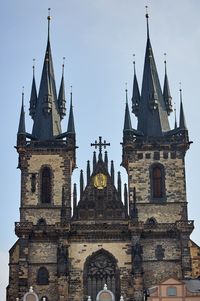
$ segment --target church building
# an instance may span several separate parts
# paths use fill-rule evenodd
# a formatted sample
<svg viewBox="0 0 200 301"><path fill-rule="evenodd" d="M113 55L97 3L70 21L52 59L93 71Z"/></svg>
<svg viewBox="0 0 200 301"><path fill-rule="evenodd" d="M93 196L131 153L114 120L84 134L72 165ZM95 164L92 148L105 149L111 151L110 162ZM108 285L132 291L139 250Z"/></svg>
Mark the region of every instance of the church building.
<svg viewBox="0 0 200 301"><path fill-rule="evenodd" d="M80 172L80 189L71 180L73 171L76 166L76 152L77 144L71 91L70 107L68 114L68 126L66 130L61 130L61 120L66 116L65 81L63 72L58 93L57 94L50 40L50 15L48 19L48 31L47 44L39 90L37 91L34 71L31 91L29 113L33 121L32 133L27 133L25 123L24 97L22 93L22 103L18 129L16 149L19 155L18 166L21 172L21 197L19 221L15 223L16 242L10 250L9 271L9 283L7 289L7 301L22 300L31 285L39 300L54 301L85 301L89 299L96 301L96 297L106 284L115 297L115 301L119 301L122 295L125 301L141 301L147 298L147 292L149 288L171 277L182 281L191 275L191 262L189 245L190 235L193 229L193 221L188 220L185 175L185 155L190 146L190 142L183 109L182 94L180 89L180 117L171 130L168 119L172 109L171 97L165 61L164 87L161 87L149 34L148 14L146 14L147 36L142 85L139 87L134 64L132 103L132 111L137 119L137 129L132 128L127 92L126 99L123 130L118 152L122 151L122 165L127 173L127 185L122 185L120 172L115 180L114 161L108 162L108 155L105 149L108 144L101 136L91 144L96 150L92 155L92 165L88 160L86 175ZM85 186L84 176L87 180Z"/></svg>

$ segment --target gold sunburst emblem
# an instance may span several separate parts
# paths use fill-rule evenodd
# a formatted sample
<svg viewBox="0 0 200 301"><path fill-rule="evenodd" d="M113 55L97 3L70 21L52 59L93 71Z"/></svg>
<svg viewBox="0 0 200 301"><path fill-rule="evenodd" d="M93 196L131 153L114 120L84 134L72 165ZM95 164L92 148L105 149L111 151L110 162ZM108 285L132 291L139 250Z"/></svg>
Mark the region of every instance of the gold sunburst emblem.
<svg viewBox="0 0 200 301"><path fill-rule="evenodd" d="M95 175L94 178L94 186L98 189L104 189L107 185L107 176L102 173L99 173Z"/></svg>

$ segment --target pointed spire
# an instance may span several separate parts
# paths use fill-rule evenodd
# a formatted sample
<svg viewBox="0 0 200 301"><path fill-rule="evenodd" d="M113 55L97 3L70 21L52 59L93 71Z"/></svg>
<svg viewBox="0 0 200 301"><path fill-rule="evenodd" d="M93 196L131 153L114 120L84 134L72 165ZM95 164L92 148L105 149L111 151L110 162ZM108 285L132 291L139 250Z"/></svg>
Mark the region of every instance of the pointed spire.
<svg viewBox="0 0 200 301"><path fill-rule="evenodd" d="M106 167L108 171L108 156L107 151L105 151L104 158L104 162L106 166Z"/></svg>
<svg viewBox="0 0 200 301"><path fill-rule="evenodd" d="M162 136L166 132L170 130L167 112L161 88L156 66L155 62L152 48L149 35L149 21L148 23L149 16L146 12L147 28L147 38L145 58L144 66L142 87L140 103L138 115L138 125L137 130L145 136L157 137Z"/></svg>
<svg viewBox="0 0 200 301"><path fill-rule="evenodd" d="M33 75L32 86L31 90L30 103L29 114L32 118L34 120L36 110L37 102L37 93L35 79L35 59L33 59Z"/></svg>
<svg viewBox="0 0 200 301"><path fill-rule="evenodd" d="M124 187L124 204L126 211L127 214L128 212L128 196L127 185L125 182Z"/></svg>
<svg viewBox="0 0 200 301"><path fill-rule="evenodd" d="M76 183L74 183L73 196L73 216L75 214L75 210L77 205L77 192Z"/></svg>
<svg viewBox="0 0 200 301"><path fill-rule="evenodd" d="M187 129L185 118L183 107L182 98L182 89L180 88L179 92L180 90L180 114L179 127L182 129L188 130Z"/></svg>
<svg viewBox="0 0 200 301"><path fill-rule="evenodd" d="M25 118L24 103L24 86L23 88L22 95L22 99L21 110L19 124L18 129L18 133L17 133L18 135L23 134L27 133L26 132L25 125Z"/></svg>
<svg viewBox="0 0 200 301"><path fill-rule="evenodd" d="M71 86L70 101L70 109L68 123L67 133L70 133L75 134L74 118L73 112L72 97L72 86Z"/></svg>
<svg viewBox="0 0 200 301"><path fill-rule="evenodd" d="M134 69L133 85L132 100L132 111L137 117L138 115L140 99L140 95L138 83L136 75L135 64L135 60L133 61Z"/></svg>
<svg viewBox="0 0 200 301"><path fill-rule="evenodd" d="M61 130L60 115L59 113L57 97L55 81L53 65L51 50L50 41L50 19L51 21L50 12L49 8L49 14L47 18L48 20L48 33L47 44L42 73L36 108L32 133L33 136L39 140L50 140L55 139L56 136L61 134Z"/></svg>
<svg viewBox="0 0 200 301"><path fill-rule="evenodd" d="M124 131L128 130L132 130L132 127L130 115L128 103L128 92L127 87L125 91L126 93L126 104L125 111L124 126Z"/></svg>
<svg viewBox="0 0 200 301"><path fill-rule="evenodd" d="M63 119L66 114L66 102L65 95L64 78L64 64L65 56L63 59L62 70L62 74L60 87L58 97L58 104L60 116L61 119Z"/></svg>
<svg viewBox="0 0 200 301"><path fill-rule="evenodd" d="M121 174L122 173L118 172L118 182L117 180L118 188L118 194L120 201L121 199Z"/></svg>
<svg viewBox="0 0 200 301"><path fill-rule="evenodd" d="M90 162L88 159L87 164L87 186L89 184L90 180L90 172L91 174L90 167Z"/></svg>
<svg viewBox="0 0 200 301"><path fill-rule="evenodd" d="M173 111L172 106L172 98L170 92L168 78L167 74L166 59L166 53L164 54L165 56L165 61L164 59L165 69L164 85L163 88L163 97L165 102L167 113L169 116L172 111Z"/></svg>
<svg viewBox="0 0 200 301"><path fill-rule="evenodd" d="M111 162L111 173L110 171L112 183L114 185L115 180L114 177L115 179L114 172L114 163L112 159Z"/></svg>
<svg viewBox="0 0 200 301"><path fill-rule="evenodd" d="M93 155L93 173L95 169L96 167L97 161L96 157L96 153L94 150Z"/></svg>
<svg viewBox="0 0 200 301"><path fill-rule="evenodd" d="M81 198L83 193L84 187L84 183L83 170L81 170L80 173L80 198Z"/></svg>

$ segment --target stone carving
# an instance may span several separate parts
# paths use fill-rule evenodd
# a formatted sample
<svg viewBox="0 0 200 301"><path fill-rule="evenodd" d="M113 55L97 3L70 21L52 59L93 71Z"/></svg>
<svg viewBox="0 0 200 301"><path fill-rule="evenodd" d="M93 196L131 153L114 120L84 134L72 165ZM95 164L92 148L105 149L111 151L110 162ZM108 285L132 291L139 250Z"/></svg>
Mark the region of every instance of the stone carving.
<svg viewBox="0 0 200 301"><path fill-rule="evenodd" d="M163 260L163 259L165 256L165 249L161 246L163 245L157 245L155 251L155 256L157 260Z"/></svg>
<svg viewBox="0 0 200 301"><path fill-rule="evenodd" d="M58 247L57 252L57 272L59 277L62 276L67 276L69 271L69 260L68 251L68 247L62 244Z"/></svg>
<svg viewBox="0 0 200 301"><path fill-rule="evenodd" d="M133 272L136 273L138 272L141 273L143 269L142 268L142 256L143 252L142 247L138 242L133 246L132 257L133 255Z"/></svg>

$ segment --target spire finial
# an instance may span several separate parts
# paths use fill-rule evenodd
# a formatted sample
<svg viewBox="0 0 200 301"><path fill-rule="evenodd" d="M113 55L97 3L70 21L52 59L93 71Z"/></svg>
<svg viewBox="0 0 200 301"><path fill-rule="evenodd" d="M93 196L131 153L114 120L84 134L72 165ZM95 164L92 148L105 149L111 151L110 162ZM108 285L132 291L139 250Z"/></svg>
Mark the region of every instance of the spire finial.
<svg viewBox="0 0 200 301"><path fill-rule="evenodd" d="M176 109L176 102L174 102L174 109L175 123L174 128L177 128L177 122Z"/></svg>
<svg viewBox="0 0 200 301"><path fill-rule="evenodd" d="M133 61L134 71L134 75L136 73L135 68L135 54L133 54Z"/></svg>
<svg viewBox="0 0 200 301"><path fill-rule="evenodd" d="M147 26L147 38L149 38L149 20L148 22L149 17L148 10L148 6L145 6L146 10L146 14L145 14Z"/></svg>
<svg viewBox="0 0 200 301"><path fill-rule="evenodd" d="M33 60L33 67L32 65L33 71L33 77L35 74L35 61L36 61L34 57Z"/></svg>
<svg viewBox="0 0 200 301"><path fill-rule="evenodd" d="M165 70L165 75L166 73L166 58L167 54L165 52L164 54L164 58Z"/></svg>
<svg viewBox="0 0 200 301"><path fill-rule="evenodd" d="M126 104L128 104L128 95L127 82L126 81L125 86L126 100Z"/></svg>
<svg viewBox="0 0 200 301"><path fill-rule="evenodd" d="M65 63L65 57L63 57L62 70L62 75L64 75L64 71Z"/></svg>
<svg viewBox="0 0 200 301"><path fill-rule="evenodd" d="M51 16L50 12L51 14L51 8L48 8L48 18L47 16L48 24L48 39L49 41L50 30L50 26Z"/></svg>

